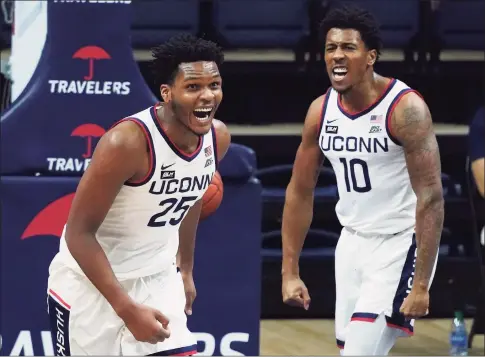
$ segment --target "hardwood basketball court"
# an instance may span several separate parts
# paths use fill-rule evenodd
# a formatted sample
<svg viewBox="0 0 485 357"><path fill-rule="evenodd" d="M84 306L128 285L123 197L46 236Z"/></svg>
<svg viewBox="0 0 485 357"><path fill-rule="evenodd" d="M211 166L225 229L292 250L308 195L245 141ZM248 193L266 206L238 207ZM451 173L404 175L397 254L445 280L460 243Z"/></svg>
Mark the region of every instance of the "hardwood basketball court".
<svg viewBox="0 0 485 357"><path fill-rule="evenodd" d="M334 322L328 319L324 320L261 320L260 356L276 356L280 355L297 356L340 355L335 343ZM391 355L411 356L426 355L443 356L448 355L448 339L451 323L451 319L426 319L417 321L415 328L415 335L411 338L401 338L391 352ZM484 335L477 335L474 340L473 347L469 352L469 356L484 356ZM468 330L471 326L471 319L466 320Z"/></svg>

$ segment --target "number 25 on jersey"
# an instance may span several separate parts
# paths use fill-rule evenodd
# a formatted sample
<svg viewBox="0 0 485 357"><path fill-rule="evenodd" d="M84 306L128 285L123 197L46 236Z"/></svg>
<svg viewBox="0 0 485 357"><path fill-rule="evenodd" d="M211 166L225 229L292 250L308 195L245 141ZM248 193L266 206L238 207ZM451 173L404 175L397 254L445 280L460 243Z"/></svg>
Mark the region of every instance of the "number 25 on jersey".
<svg viewBox="0 0 485 357"><path fill-rule="evenodd" d="M150 227L163 227L168 223L174 226L180 223L191 206L191 203L197 199L197 196L184 196L179 199L174 197L169 198L162 201L158 205L162 207L162 211L152 216L149 221L147 225ZM168 215L170 217L165 217Z"/></svg>

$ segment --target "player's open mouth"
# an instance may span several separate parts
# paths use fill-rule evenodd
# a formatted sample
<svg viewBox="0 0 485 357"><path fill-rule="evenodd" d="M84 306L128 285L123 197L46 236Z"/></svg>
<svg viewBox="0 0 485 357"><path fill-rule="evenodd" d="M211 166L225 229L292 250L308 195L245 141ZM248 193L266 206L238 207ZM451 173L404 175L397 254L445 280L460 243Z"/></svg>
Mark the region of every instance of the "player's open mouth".
<svg viewBox="0 0 485 357"><path fill-rule="evenodd" d="M345 77L347 75L348 71L347 67L341 66L337 66L339 67L334 67L332 70L333 79L336 81L342 81Z"/></svg>
<svg viewBox="0 0 485 357"><path fill-rule="evenodd" d="M214 108L212 107L208 107L204 108L199 108L194 110L193 113L199 122L205 122L209 120L212 112Z"/></svg>

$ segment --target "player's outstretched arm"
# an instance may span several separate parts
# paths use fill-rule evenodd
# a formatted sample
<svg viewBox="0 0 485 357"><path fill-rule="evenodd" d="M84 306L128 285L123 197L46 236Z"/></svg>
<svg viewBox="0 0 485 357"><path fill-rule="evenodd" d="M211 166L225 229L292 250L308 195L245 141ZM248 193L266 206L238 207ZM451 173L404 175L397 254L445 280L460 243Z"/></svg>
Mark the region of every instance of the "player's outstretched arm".
<svg viewBox="0 0 485 357"><path fill-rule="evenodd" d="M322 96L313 101L308 110L303 129L301 142L298 148L294 162L291 179L287 187L286 192L282 224L282 240L283 258L282 271L283 277L299 277L299 269L298 264L299 258L305 237L311 224L313 216L313 207L314 191L323 160L323 155L318 145L318 140L319 128L321 120L321 112L324 96Z"/></svg>
<svg viewBox="0 0 485 357"><path fill-rule="evenodd" d="M417 197L416 220L416 230L417 254L413 290L427 292L438 251L443 226L444 214L444 203L441 176L441 169L439 149L433 129L433 125L431 115L427 106L423 99L417 93L412 92L405 95L398 104L391 118L391 133L403 146L410 179L413 189Z"/></svg>

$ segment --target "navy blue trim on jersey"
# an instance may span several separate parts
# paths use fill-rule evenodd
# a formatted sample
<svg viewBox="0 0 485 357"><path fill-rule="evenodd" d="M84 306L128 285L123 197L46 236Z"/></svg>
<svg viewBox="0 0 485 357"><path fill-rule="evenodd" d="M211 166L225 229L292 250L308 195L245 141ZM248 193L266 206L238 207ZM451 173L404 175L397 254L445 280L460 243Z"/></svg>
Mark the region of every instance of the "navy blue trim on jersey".
<svg viewBox="0 0 485 357"><path fill-rule="evenodd" d="M213 155L215 160L215 164L216 170L218 169L219 165L218 153L217 138L216 130L213 124L211 126L213 145Z"/></svg>
<svg viewBox="0 0 485 357"><path fill-rule="evenodd" d="M199 140L197 148L193 153L187 154L182 151L178 148L176 146L171 140L168 136L165 131L162 127L156 113L156 105L150 109L151 116L157 128L164 139L174 153L182 159L186 161L190 162L197 157L203 147L204 135L199 136Z"/></svg>
<svg viewBox="0 0 485 357"><path fill-rule="evenodd" d="M411 324L411 320L407 320L402 317L396 317L393 315L392 317L386 316L386 322L387 326L393 328L398 329L404 332L409 335L413 335L414 333L414 328Z"/></svg>
<svg viewBox="0 0 485 357"><path fill-rule="evenodd" d="M70 321L70 310L65 306L59 302L54 299L49 293L48 296L48 311L50 323L54 345L54 356L71 356L70 347L69 323Z"/></svg>
<svg viewBox="0 0 485 357"><path fill-rule="evenodd" d="M356 312L352 314L351 321L358 321L369 322L373 322L377 319L378 315L379 314L371 313L360 312Z"/></svg>
<svg viewBox="0 0 485 357"><path fill-rule="evenodd" d="M410 92L416 92L412 89L410 88L406 88L402 90L395 96L395 97L391 103L386 114L385 121L385 125L387 134L392 141L397 145L402 146L402 145L397 138L396 139L392 133L391 134L390 125L391 117L393 113L395 108L402 97L406 94Z"/></svg>
<svg viewBox="0 0 485 357"><path fill-rule="evenodd" d="M127 181L123 184L131 187L138 187L143 185L150 181L153 176L156 166L156 159L155 150L152 137L150 132L148 128L144 122L137 118L130 118L132 117L123 119L116 124L126 121L131 121L135 123L140 126L146 137L149 150L150 157L151 163L150 169L146 176L140 181L133 182Z"/></svg>
<svg viewBox="0 0 485 357"><path fill-rule="evenodd" d="M163 351L147 355L150 356L189 356L193 355L197 353L197 345L193 345L189 346L183 347Z"/></svg>
<svg viewBox="0 0 485 357"><path fill-rule="evenodd" d="M397 328L402 330L409 334L413 334L413 327L410 320L407 320L399 311L404 300L408 295L412 287L415 269L416 249L417 249L416 240L416 235L413 233L412 241L408 251L396 292L393 301L393 307L392 316L386 316L387 325L391 327Z"/></svg>
<svg viewBox="0 0 485 357"><path fill-rule="evenodd" d="M325 95L325 98L322 104L321 114L320 117L320 121L317 138L317 144L320 145L319 143L320 141L320 137L324 126L325 116L331 92L331 86L327 91Z"/></svg>
<svg viewBox="0 0 485 357"><path fill-rule="evenodd" d="M397 82L396 79L392 78L387 86L386 90L384 92L374 103L364 110L357 113L348 113L341 105L341 96L339 93L337 96L337 105L341 113L350 119L353 120L357 119L363 116L371 111L381 103L383 99L387 96Z"/></svg>
<svg viewBox="0 0 485 357"><path fill-rule="evenodd" d="M343 349L345 345L345 341L344 341L337 339L336 338L336 343L338 348L341 349Z"/></svg>

